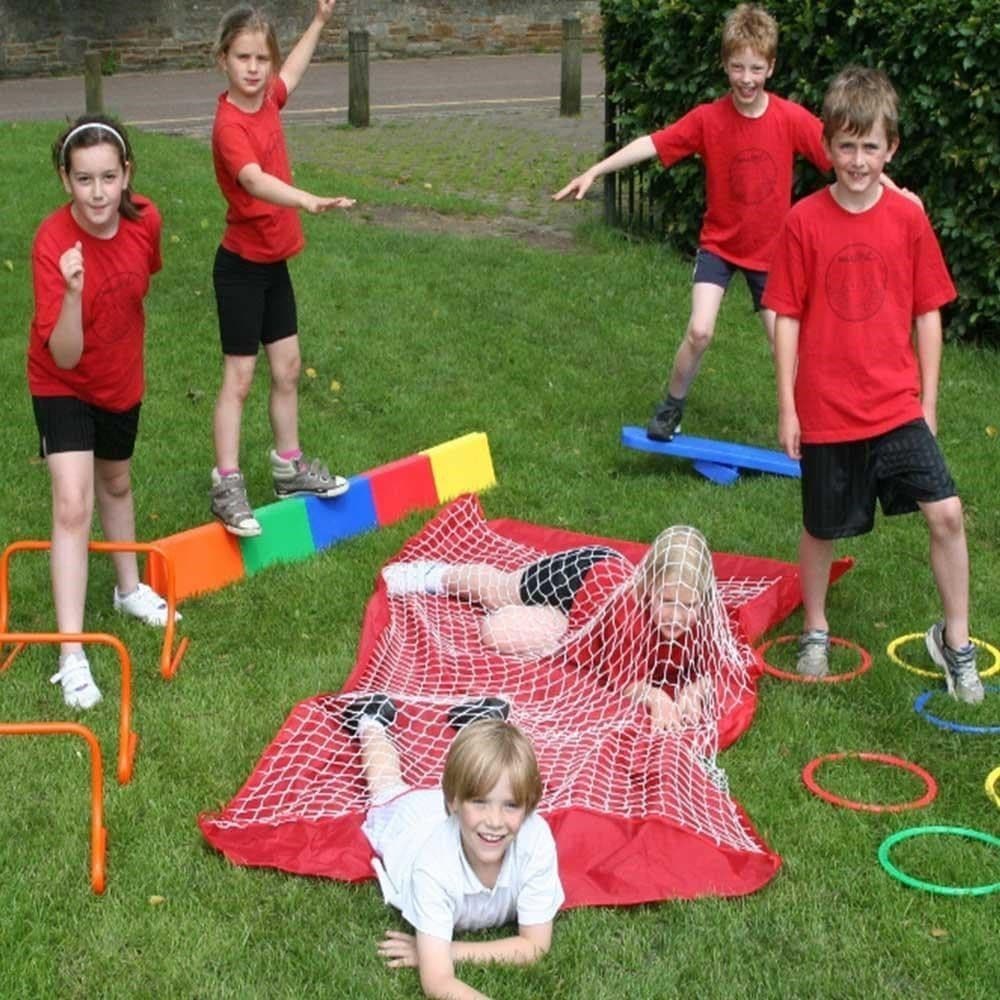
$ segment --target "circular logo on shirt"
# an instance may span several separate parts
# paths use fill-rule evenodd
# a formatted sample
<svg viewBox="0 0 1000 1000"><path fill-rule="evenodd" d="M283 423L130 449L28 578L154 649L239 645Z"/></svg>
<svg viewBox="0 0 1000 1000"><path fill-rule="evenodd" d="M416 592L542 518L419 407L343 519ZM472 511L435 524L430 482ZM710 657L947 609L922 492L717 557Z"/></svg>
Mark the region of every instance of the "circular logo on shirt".
<svg viewBox="0 0 1000 1000"><path fill-rule="evenodd" d="M885 299L888 283L888 268L883 256L874 248L864 243L852 243L846 245L833 255L827 268L825 283L826 296L831 309L840 319L849 322L859 322L869 319L879 311Z"/></svg>
<svg viewBox="0 0 1000 1000"><path fill-rule="evenodd" d="M143 323L142 300L145 289L145 282L140 274L131 272L121 272L107 278L94 299L91 341L95 345L108 345L141 336Z"/></svg>
<svg viewBox="0 0 1000 1000"><path fill-rule="evenodd" d="M778 171L772 156L765 149L750 148L737 153L730 162L729 173L730 188L735 200L742 204L751 205L759 204L770 198L776 187Z"/></svg>

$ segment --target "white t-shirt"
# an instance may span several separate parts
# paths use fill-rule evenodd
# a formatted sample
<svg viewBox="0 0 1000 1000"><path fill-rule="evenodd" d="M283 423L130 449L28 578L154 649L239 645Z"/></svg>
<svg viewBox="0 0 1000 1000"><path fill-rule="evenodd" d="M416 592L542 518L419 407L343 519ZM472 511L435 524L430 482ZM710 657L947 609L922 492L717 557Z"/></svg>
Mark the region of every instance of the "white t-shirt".
<svg viewBox="0 0 1000 1000"><path fill-rule="evenodd" d="M495 887L485 888L472 869L462 848L458 817L446 815L442 791L438 789L411 790L388 803L371 809L362 828L378 856L372 862L386 902L398 908L406 920L419 932L450 941L454 932L497 927L515 920L523 927L551 921L565 898L558 873L555 840L545 820L535 812L528 816L505 853Z"/></svg>

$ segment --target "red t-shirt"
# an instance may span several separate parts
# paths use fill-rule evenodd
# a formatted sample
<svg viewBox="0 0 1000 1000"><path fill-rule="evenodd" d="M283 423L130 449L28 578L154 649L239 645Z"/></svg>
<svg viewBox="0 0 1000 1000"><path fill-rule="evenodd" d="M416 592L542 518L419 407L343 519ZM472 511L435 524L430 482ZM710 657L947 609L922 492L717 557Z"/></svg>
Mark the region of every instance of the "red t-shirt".
<svg viewBox="0 0 1000 1000"><path fill-rule="evenodd" d="M647 681L672 687L678 682L681 667L686 661L687 648L684 640L672 642L662 637L636 595L633 584L637 567L623 557L610 558L596 564L590 569L575 596L568 615L568 628L571 635L571 658L593 670L604 684L625 685Z"/></svg>
<svg viewBox="0 0 1000 1000"><path fill-rule="evenodd" d="M910 338L914 317L938 309L957 296L936 237L922 208L898 193L883 187L878 202L864 213L851 213L839 206L828 187L800 201L789 214L778 241L763 300L765 306L800 321L795 396L803 443L811 444L845 442L877 436L921 416L919 364Z"/></svg>
<svg viewBox="0 0 1000 1000"><path fill-rule="evenodd" d="M794 154L806 156L819 170L828 171L831 165L822 144L822 127L819 119L795 103L769 93L766 112L756 119L742 115L735 107L730 95L697 107L671 125L651 135L662 164L667 167L694 153L705 162L706 208L699 240L701 247L738 266L765 271L769 268L775 239L792 200Z"/></svg>
<svg viewBox="0 0 1000 1000"><path fill-rule="evenodd" d="M222 241L225 248L247 260L260 263L272 263L292 257L304 247L304 237L300 217L295 209L278 206L254 197L237 180L239 172L249 164L256 163L266 173L286 183L292 184L290 164L279 112L288 99L287 87L279 75L267 90L262 106L254 113L245 112L229 101L225 92L219 96L212 137L213 159L217 181L227 203L226 228Z"/></svg>
<svg viewBox="0 0 1000 1000"><path fill-rule="evenodd" d="M136 222L120 217L118 230L110 240L91 236L75 222L68 203L44 220L37 231L31 251L35 305L30 334L27 364L29 390L35 397L72 396L113 412L125 411L141 401L144 391L143 349L145 324L143 300L149 288L150 276L162 267L160 251L161 217L155 205L139 195L132 198L142 215ZM84 285L82 298L83 354L74 369L60 369L56 364L47 345L62 308L66 284L59 267L60 256L80 241L84 265Z"/></svg>

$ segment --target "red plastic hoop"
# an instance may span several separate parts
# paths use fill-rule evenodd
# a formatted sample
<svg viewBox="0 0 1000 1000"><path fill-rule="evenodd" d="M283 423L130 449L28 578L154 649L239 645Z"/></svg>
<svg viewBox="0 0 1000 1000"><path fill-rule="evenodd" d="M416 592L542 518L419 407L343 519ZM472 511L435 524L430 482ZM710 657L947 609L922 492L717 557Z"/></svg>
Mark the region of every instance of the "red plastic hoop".
<svg viewBox="0 0 1000 1000"><path fill-rule="evenodd" d="M765 673L784 680L802 683L841 683L852 680L861 675L871 668L873 662L870 653L858 644L846 639L833 636L828 637L830 644L856 650L860 658L860 665L852 671L836 674L830 674L820 677L808 676L782 670L772 665L766 660L765 653L772 645L785 643L797 640L798 635L786 635L767 641L755 650L760 657Z"/></svg>
<svg viewBox="0 0 1000 1000"><path fill-rule="evenodd" d="M811 761L803 768L802 779L807 788L818 797L835 805L854 810L876 813L890 813L922 808L931 803L937 795L938 786L932 775L918 765L895 756L870 752L844 752L828 754L818 757ZM894 766L910 772L922 780L925 785L925 793L920 797L908 802L890 804L864 803L840 797L821 787L816 781L814 776L816 771L822 764L849 758L875 762Z"/></svg>

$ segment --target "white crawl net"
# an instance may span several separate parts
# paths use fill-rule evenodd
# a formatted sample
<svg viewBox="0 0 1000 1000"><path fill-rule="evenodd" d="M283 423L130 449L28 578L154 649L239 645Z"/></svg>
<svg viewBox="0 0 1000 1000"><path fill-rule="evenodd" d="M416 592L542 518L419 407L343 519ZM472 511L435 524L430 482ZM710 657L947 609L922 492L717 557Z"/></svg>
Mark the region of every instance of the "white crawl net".
<svg viewBox="0 0 1000 1000"><path fill-rule="evenodd" d="M481 697L500 698L511 706L509 718L527 734L535 746L545 786L540 812L576 809L630 818L661 817L718 845L748 852L764 851L729 794L725 775L715 764L720 720L753 698L754 652L732 630L727 612L770 586L769 579L736 579L717 585L709 554L697 533L685 528L661 538L662 565L647 574L648 557L639 566L614 553L585 556L592 565L581 573L572 553L562 557L569 575L582 583L563 618L566 630L552 641L552 609L545 611L548 652L503 653L484 641L484 622L497 623L513 612L509 606L492 613L472 594L476 586L495 585L498 570L507 574L505 586L548 553L497 533L485 521L474 496L452 503L411 540L390 564L434 563L448 567L433 585L450 592L385 594L381 580L366 617L358 663L348 683L350 693L320 696L298 705L244 787L211 824L217 830L361 814L368 805L357 743L343 725L344 708L364 693L389 694L398 712L388 731L401 756L403 778L417 788L438 785L444 758L455 732L447 715L454 705ZM649 596L671 588L693 621L677 635L665 635L650 622ZM650 686L673 698L681 708L669 729L656 729L642 696ZM464 591L453 582L456 571L466 574ZM459 567L486 566L477 582L476 571ZM528 625L520 638L538 638Z"/></svg>

